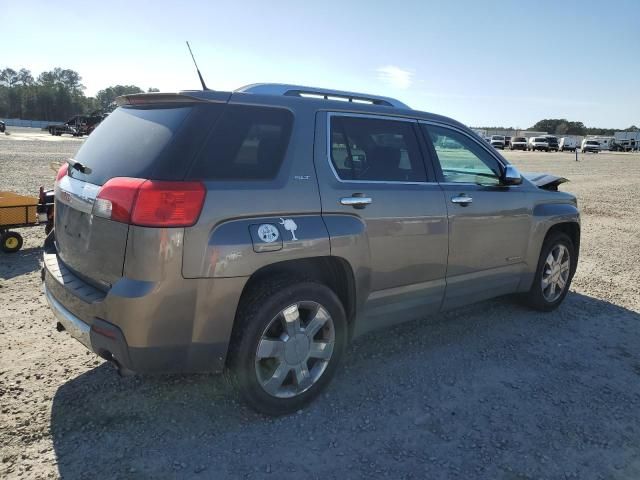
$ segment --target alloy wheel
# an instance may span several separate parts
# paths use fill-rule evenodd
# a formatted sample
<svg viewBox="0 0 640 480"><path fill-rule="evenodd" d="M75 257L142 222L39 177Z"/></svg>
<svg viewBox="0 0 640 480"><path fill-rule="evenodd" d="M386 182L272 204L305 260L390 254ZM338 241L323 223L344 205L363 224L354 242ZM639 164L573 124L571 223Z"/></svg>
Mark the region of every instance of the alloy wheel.
<svg viewBox="0 0 640 480"><path fill-rule="evenodd" d="M543 296L547 302L552 303L556 301L563 293L569 280L570 268L570 255L567 247L561 244L556 244L550 251L545 261L542 274L541 283Z"/></svg>
<svg viewBox="0 0 640 480"><path fill-rule="evenodd" d="M322 305L312 301L301 301L286 307L277 314L266 327L258 343L255 356L255 370L259 384L269 395L279 398L290 398L305 392L317 382L325 371L331 359L335 343L335 330L333 320L328 312Z"/></svg>

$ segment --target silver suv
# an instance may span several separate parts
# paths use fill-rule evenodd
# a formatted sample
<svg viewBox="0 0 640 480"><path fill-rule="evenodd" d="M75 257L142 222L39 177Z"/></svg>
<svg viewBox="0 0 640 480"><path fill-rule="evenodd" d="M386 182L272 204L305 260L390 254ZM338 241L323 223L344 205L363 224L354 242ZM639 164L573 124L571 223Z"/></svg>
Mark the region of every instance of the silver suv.
<svg viewBox="0 0 640 480"><path fill-rule="evenodd" d="M243 397L257 410L274 415L295 411L315 397L333 376L350 340L367 331L501 295L519 293L533 308L550 311L563 302L576 268L580 239L579 214L575 197L556 190L562 179L548 175L524 176L470 129L447 117L416 111L391 98L296 86L257 84L231 92L186 91L176 94L137 94L118 98L119 106L95 131L57 174L54 237L44 255L44 291L59 325L91 350L114 364L123 372L228 372Z"/></svg>

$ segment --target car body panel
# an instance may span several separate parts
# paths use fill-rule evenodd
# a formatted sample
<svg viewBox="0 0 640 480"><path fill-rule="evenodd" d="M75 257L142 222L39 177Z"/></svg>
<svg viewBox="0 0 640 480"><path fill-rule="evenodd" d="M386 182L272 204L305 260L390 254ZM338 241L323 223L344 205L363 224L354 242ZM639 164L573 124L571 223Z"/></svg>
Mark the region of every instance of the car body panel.
<svg viewBox="0 0 640 480"><path fill-rule="evenodd" d="M477 300L515 291L518 285L520 275L525 267L524 260L526 255L532 220L532 212L527 186L495 187L461 184L444 184L443 188L448 198L465 195L473 199L472 203L465 206L448 203L449 217L449 249L447 273L447 287L444 308L450 308L468 303L473 298Z"/></svg>
<svg viewBox="0 0 640 480"><path fill-rule="evenodd" d="M92 210L99 187L67 176L56 182L55 193L55 225L57 248L62 261L77 273L96 282L107 288L122 276L129 225L94 216Z"/></svg>

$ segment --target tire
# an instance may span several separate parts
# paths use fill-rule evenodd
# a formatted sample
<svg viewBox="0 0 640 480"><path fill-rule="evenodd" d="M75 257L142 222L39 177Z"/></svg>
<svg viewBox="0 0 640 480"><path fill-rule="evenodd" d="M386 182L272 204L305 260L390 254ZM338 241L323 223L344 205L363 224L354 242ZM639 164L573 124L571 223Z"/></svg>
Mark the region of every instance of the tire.
<svg viewBox="0 0 640 480"><path fill-rule="evenodd" d="M532 286L528 293L524 295L526 303L532 308L541 311L549 312L557 308L562 302L568 293L570 286L577 264L577 258L574 245L569 236L561 232L549 234L543 244ZM556 258L554 254L564 252L570 257L566 262L568 270L567 269L566 278L563 274L563 270L565 262L562 257L558 255L559 260L558 271L552 274L549 271L549 258ZM553 280L555 275L564 282L559 293L557 288L561 285ZM543 276L551 279L551 283L547 280L548 287L543 289ZM550 292L553 287L554 292ZM551 285L552 282L556 286Z"/></svg>
<svg viewBox="0 0 640 480"><path fill-rule="evenodd" d="M342 303L331 289L321 284L286 276L273 281L261 283L244 299L236 317L236 323L230 347L227 375L245 402L258 412L273 416L286 415L297 411L313 400L327 385L336 371L347 345L348 332L346 316ZM312 319L319 328L314 332L306 333ZM314 356L312 345L325 345L323 349L317 349L318 357ZM263 357L258 357L260 345L266 345ZM298 317L298 322L285 320L285 314L292 318ZM287 343L296 338L298 343Z"/></svg>
<svg viewBox="0 0 640 480"><path fill-rule="evenodd" d="M23 244L23 239L21 235L17 232L7 231L1 236L1 240L0 247L4 253L14 253L18 251L22 248Z"/></svg>
<svg viewBox="0 0 640 480"><path fill-rule="evenodd" d="M46 237L43 244L44 251L48 250L54 246L55 240L55 232L52 227L47 233L46 227L45 229Z"/></svg>

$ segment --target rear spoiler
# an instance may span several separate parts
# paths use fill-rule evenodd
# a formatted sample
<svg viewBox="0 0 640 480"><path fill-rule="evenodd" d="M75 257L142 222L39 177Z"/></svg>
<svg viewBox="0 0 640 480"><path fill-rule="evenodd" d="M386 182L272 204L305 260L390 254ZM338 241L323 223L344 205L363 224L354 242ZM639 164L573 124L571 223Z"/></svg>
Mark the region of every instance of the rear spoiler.
<svg viewBox="0 0 640 480"><path fill-rule="evenodd" d="M209 102L218 103L227 103L231 96L231 92L207 91L182 91L177 93L144 93L123 95L116 98L115 101L118 106L129 105L146 105L161 104L184 103L193 103L200 102L205 103Z"/></svg>

